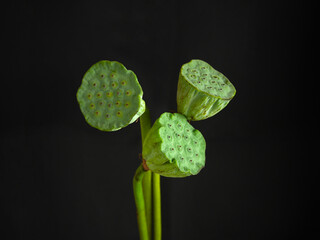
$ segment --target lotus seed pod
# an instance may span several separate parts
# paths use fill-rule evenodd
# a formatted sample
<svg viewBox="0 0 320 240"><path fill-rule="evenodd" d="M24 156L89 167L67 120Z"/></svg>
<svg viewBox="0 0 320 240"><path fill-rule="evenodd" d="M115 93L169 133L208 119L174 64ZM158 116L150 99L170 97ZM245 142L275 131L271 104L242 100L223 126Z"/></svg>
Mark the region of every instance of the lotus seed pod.
<svg viewBox="0 0 320 240"><path fill-rule="evenodd" d="M236 92L236 90L230 81L221 73L216 70L207 63L201 60L191 60L191 61L183 65L180 71L177 92L177 102L178 112L186 116L188 120L194 121L203 120L213 116L226 107L226 106L234 96Z"/></svg>
<svg viewBox="0 0 320 240"><path fill-rule="evenodd" d="M81 110L88 124L102 131L116 131L132 123L144 113L145 109L145 103L142 98L143 92L135 74L131 70L127 70L120 62L103 60L96 63L86 72L82 80L82 83L77 92L77 99Z"/></svg>
<svg viewBox="0 0 320 240"><path fill-rule="evenodd" d="M150 170L163 176L170 177L184 177L198 174L205 164L205 149L206 145L205 140L201 133L190 125L187 120L186 117L178 113L163 113L156 121L148 133L143 144L143 158L146 162L147 165Z"/></svg>

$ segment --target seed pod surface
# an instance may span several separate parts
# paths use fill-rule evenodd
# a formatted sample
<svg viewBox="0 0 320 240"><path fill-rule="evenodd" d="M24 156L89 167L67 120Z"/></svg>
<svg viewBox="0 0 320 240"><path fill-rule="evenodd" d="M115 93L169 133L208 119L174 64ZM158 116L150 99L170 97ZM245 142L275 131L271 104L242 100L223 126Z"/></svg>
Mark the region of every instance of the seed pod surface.
<svg viewBox="0 0 320 240"><path fill-rule="evenodd" d="M221 73L216 70L204 61L195 59L183 65L180 70L177 94L177 100L178 112L186 116L188 120L195 121L206 119L214 115L226 107L226 106L235 95L236 91L231 82Z"/></svg>
<svg viewBox="0 0 320 240"><path fill-rule="evenodd" d="M163 113L156 121L148 133L143 144L143 157L146 161L146 163L150 170L163 176L170 177L184 177L198 174L205 164L205 149L206 145L205 140L201 133L190 125L185 117L178 113Z"/></svg>
<svg viewBox="0 0 320 240"><path fill-rule="evenodd" d="M103 60L96 63L86 72L82 80L82 83L77 92L77 99L81 110L85 118L89 125L103 131L116 131L128 125L133 122L143 114L145 110L145 103L142 98L143 92L135 74L131 70L127 70L120 62Z"/></svg>

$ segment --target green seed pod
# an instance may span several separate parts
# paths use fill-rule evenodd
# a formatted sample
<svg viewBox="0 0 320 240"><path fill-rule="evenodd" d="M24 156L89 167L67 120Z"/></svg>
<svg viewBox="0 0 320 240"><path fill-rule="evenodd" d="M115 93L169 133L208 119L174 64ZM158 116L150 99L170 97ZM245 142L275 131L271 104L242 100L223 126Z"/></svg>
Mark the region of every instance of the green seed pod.
<svg viewBox="0 0 320 240"><path fill-rule="evenodd" d="M77 99L81 110L88 124L102 131L116 131L132 123L144 113L145 109L145 103L142 98L143 92L135 74L131 70L127 70L120 62L103 60L96 63L86 72L82 80L82 83L77 92Z"/></svg>
<svg viewBox="0 0 320 240"><path fill-rule="evenodd" d="M145 160L147 165L150 170L163 176L170 177L184 177L198 174L205 164L205 149L206 145L205 140L201 133L190 125L185 117L178 113L170 114L172 113L163 113L156 121L148 133L143 144L143 159Z"/></svg>
<svg viewBox="0 0 320 240"><path fill-rule="evenodd" d="M207 63L201 60L191 60L191 61L183 65L180 71L178 84L177 97L177 102L178 112L186 116L188 120L194 121L203 120L211 117L226 107L226 106L234 96L236 92L236 90L230 81L221 73L216 70Z"/></svg>

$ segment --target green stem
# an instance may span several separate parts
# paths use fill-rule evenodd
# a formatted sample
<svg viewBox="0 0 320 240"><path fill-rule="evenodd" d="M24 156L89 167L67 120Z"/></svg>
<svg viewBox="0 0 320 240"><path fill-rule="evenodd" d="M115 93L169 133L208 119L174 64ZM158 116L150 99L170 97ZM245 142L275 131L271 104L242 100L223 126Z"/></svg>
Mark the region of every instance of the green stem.
<svg viewBox="0 0 320 240"><path fill-rule="evenodd" d="M149 236L147 222L146 218L145 205L143 193L142 181L143 177L146 172L143 168L141 164L136 171L133 181L133 188L136 206L137 212L137 219L139 232L140 236L140 240L150 240Z"/></svg>
<svg viewBox="0 0 320 240"><path fill-rule="evenodd" d="M151 240L152 236L152 173L151 171L147 171L142 181L143 187L144 201L145 199L146 215L147 222L149 237ZM144 113L140 118L141 137L142 141L142 145L147 134L151 127L150 113L148 108L146 106L146 109Z"/></svg>
<svg viewBox="0 0 320 240"><path fill-rule="evenodd" d="M161 240L162 235L161 216L161 198L160 179L160 175L155 173L153 173L153 198L154 218L154 240Z"/></svg>

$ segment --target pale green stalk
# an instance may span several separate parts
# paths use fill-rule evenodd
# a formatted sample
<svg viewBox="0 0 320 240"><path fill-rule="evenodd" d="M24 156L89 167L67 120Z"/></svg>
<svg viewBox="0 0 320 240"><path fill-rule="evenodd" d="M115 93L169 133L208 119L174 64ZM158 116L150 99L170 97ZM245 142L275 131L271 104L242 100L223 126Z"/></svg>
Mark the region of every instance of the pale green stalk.
<svg viewBox="0 0 320 240"><path fill-rule="evenodd" d="M152 172L150 171L146 171L146 173L145 173L142 181L145 204L146 217L148 228L149 237L151 240L152 234ZM146 106L146 109L144 113L140 118L140 126L141 130L142 146L144 141L144 140L148 132L151 127L150 113L148 108Z"/></svg>
<svg viewBox="0 0 320 240"><path fill-rule="evenodd" d="M156 173L154 173L152 174L153 178L153 200L154 218L153 216L154 222L154 240L161 240L162 234L161 215L161 198L160 179L160 175Z"/></svg>
<svg viewBox="0 0 320 240"><path fill-rule="evenodd" d="M136 206L138 227L140 236L140 240L150 240L148 230L147 222L146 218L145 205L143 193L142 180L146 172L143 168L141 164L136 171L133 181L133 188Z"/></svg>

